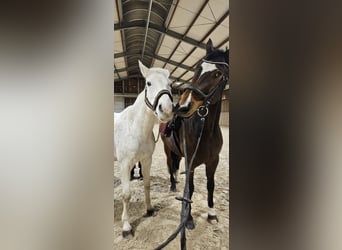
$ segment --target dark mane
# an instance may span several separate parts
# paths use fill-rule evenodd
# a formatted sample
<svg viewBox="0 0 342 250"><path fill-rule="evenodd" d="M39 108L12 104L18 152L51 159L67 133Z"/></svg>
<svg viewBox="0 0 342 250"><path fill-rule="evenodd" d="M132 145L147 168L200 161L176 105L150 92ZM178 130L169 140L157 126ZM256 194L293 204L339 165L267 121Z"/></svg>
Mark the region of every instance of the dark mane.
<svg viewBox="0 0 342 250"><path fill-rule="evenodd" d="M229 50L224 50L216 49L210 52L210 53L206 55L204 59L210 61L216 61L225 62L229 64Z"/></svg>

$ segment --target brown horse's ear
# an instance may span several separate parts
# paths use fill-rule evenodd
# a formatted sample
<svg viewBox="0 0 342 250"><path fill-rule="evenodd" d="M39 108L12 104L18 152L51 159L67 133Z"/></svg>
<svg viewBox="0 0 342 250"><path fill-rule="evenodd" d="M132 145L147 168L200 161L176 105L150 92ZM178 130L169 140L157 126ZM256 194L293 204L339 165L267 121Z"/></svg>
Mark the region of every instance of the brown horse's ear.
<svg viewBox="0 0 342 250"><path fill-rule="evenodd" d="M209 39L206 45L206 53L208 54L213 51L213 44L211 39L209 37Z"/></svg>

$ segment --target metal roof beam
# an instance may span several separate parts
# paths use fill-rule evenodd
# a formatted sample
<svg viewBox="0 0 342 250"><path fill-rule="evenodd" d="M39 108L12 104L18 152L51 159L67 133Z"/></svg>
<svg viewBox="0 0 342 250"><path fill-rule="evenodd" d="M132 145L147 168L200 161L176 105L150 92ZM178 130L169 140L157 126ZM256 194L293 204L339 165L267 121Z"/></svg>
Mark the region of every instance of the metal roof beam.
<svg viewBox="0 0 342 250"><path fill-rule="evenodd" d="M120 80L121 78L121 77L117 69L115 63L114 65L114 69L119 78Z"/></svg>
<svg viewBox="0 0 342 250"><path fill-rule="evenodd" d="M140 70L135 66L128 66L130 67L118 68L120 69L116 68L115 67L115 72L118 73L125 72L126 70L128 74L129 71L135 70L139 70L138 71ZM195 71L192 69L188 70L187 72L191 71ZM147 56L148 58L148 55L144 55Z"/></svg>
<svg viewBox="0 0 342 250"><path fill-rule="evenodd" d="M173 1L169 9L168 14L164 22L164 26L166 27L166 32L169 28L169 26L172 20L176 10L178 6L179 0L173 0ZM165 34L161 34L155 50L155 54L158 54L162 41L164 40ZM153 58L152 61L152 65L154 64L155 60L155 58ZM164 66L165 68L165 65Z"/></svg>
<svg viewBox="0 0 342 250"><path fill-rule="evenodd" d="M144 54L145 53L145 49L147 38L148 31L149 27L151 12L152 8L153 0L150 0L149 4L148 13L146 24L145 33L144 41L143 46L142 54L141 56L141 60L143 60Z"/></svg>
<svg viewBox="0 0 342 250"><path fill-rule="evenodd" d="M194 71L194 67L190 67L190 66L184 64L180 64L177 62L172 60L168 60L168 59L152 53L145 52L145 56L151 57L164 62L167 62L172 65L177 66L184 69L188 71ZM130 52L122 52L114 54L114 58L117 58L131 56L139 56L141 53L141 51L132 51Z"/></svg>
<svg viewBox="0 0 342 250"><path fill-rule="evenodd" d="M134 78L132 79L134 79L138 78L143 79L140 75L136 74L132 75L131 75L127 77L119 79L114 79L114 84L120 82L130 79ZM176 77L170 76L169 78L172 80L177 80L179 82L185 83L186 81L182 79L177 79Z"/></svg>
<svg viewBox="0 0 342 250"><path fill-rule="evenodd" d="M226 18L229 14L229 10L227 10L223 15L215 24L203 37L200 42L202 42L219 26ZM196 47L195 47L187 54L179 64L182 64L196 49ZM179 76L179 78L183 77L187 72L187 71L185 72ZM176 69L176 68L171 72L172 75ZM194 67L196 65L195 63Z"/></svg>
<svg viewBox="0 0 342 250"><path fill-rule="evenodd" d="M123 18L122 1L123 0L115 0L117 9L117 12L119 23ZM124 51L126 51L126 40L124 32L124 30L121 30L120 33L122 46ZM129 65L127 63L127 58L124 58L125 62L125 65Z"/></svg>
<svg viewBox="0 0 342 250"><path fill-rule="evenodd" d="M172 37L176 39L187 43L194 46L204 49L206 48L206 44L205 44L194 39L183 35L183 34L178 33L169 29L167 29L163 26L152 23L149 23L149 28L163 34L165 34ZM126 29L135 28L139 27L144 28L146 27L146 21L144 20L137 20L135 21L127 22L123 22L114 24L114 30L119 30Z"/></svg>
<svg viewBox="0 0 342 250"><path fill-rule="evenodd" d="M202 5L200 9L193 20L191 22L187 29L183 35L183 37L185 37L193 26L194 24L195 23L202 12L207 4L208 4L209 0L206 0ZM180 45L182 41L178 41L177 45L175 47L168 58L169 61L171 58L177 50ZM168 62L165 62L164 66L162 67L165 67Z"/></svg>

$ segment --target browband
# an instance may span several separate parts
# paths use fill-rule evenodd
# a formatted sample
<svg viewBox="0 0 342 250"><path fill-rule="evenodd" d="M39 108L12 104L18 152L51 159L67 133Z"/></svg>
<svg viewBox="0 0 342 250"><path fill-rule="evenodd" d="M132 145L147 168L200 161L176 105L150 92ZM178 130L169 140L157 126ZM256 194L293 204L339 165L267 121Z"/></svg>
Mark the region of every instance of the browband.
<svg viewBox="0 0 342 250"><path fill-rule="evenodd" d="M224 65L228 67L229 67L229 64L225 62L214 62L203 59L202 60L202 61L207 63L214 64L219 64Z"/></svg>

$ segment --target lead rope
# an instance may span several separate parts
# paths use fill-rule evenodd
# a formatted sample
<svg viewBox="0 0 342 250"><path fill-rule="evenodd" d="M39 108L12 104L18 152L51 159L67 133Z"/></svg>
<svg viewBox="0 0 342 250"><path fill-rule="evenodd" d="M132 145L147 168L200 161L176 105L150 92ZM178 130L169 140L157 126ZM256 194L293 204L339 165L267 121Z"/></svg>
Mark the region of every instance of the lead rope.
<svg viewBox="0 0 342 250"><path fill-rule="evenodd" d="M183 133L184 153L186 173L186 180L183 193L183 197L176 197L176 199L182 201L181 220L180 224L174 233L170 235L168 239L158 246L155 250L160 250L167 246L171 241L175 239L179 232L181 232L181 250L186 250L186 243L185 224L188 218L189 212L189 204L193 202L189 198L190 194L189 193L189 181L190 171L200 143L203 132L204 127L205 119L208 113L208 107L209 103L206 104L208 105L202 106L198 109L205 108L206 112L203 114L197 111L197 113L201 118L201 128L200 135L197 141L196 147L190 162L190 165L188 161L187 151L187 147L185 137L185 131L184 120L183 123Z"/></svg>

